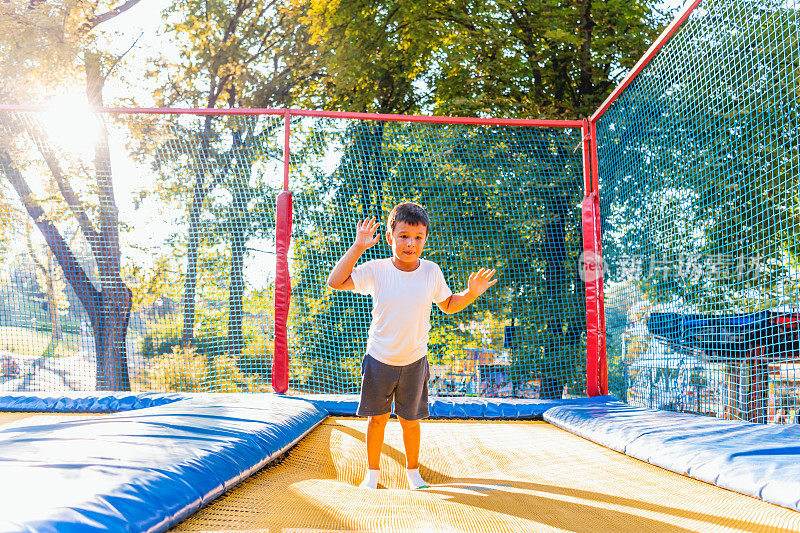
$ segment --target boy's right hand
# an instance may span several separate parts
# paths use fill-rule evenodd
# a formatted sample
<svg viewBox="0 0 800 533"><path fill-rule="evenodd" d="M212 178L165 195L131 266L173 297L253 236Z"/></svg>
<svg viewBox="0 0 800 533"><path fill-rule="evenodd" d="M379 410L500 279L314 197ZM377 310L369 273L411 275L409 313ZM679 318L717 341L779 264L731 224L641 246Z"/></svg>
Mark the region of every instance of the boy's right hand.
<svg viewBox="0 0 800 533"><path fill-rule="evenodd" d="M368 218L356 223L356 235L354 245L355 246L363 251L375 245L380 238L380 234L376 234L379 224L374 217Z"/></svg>

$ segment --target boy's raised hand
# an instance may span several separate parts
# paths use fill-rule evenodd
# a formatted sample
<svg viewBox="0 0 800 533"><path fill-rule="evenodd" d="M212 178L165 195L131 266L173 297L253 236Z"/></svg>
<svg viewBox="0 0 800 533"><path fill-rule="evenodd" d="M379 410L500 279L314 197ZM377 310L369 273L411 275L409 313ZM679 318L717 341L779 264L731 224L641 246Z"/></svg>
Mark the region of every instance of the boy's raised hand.
<svg viewBox="0 0 800 533"><path fill-rule="evenodd" d="M498 279L492 279L496 273L496 269L488 269L480 268L479 271L471 273L468 280L468 291L476 297L481 295L490 287L494 285L498 282Z"/></svg>
<svg viewBox="0 0 800 533"><path fill-rule="evenodd" d="M374 217L368 218L356 223L356 235L354 245L362 250L366 250L376 244L380 238L380 234L376 234L379 224Z"/></svg>

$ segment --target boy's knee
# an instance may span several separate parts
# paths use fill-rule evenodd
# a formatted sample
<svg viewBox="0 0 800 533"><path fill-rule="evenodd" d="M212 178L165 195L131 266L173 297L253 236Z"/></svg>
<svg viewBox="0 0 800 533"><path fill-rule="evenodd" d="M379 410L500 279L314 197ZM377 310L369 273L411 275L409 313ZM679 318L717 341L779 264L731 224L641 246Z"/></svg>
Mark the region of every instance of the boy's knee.
<svg viewBox="0 0 800 533"><path fill-rule="evenodd" d="M390 418L390 412L383 415L368 416L368 424L373 427L378 426L385 426Z"/></svg>
<svg viewBox="0 0 800 533"><path fill-rule="evenodd" d="M416 428L420 426L420 421L418 420L408 420L401 418L403 417L398 417L398 419L403 429L412 429Z"/></svg>

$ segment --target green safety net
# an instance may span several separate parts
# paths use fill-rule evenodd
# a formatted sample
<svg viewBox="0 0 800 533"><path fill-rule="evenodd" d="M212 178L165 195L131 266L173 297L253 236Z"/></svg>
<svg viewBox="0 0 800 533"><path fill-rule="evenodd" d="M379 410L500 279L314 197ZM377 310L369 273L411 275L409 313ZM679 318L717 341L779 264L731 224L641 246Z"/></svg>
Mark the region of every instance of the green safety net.
<svg viewBox="0 0 800 533"><path fill-rule="evenodd" d="M275 332L276 198L284 187L284 115L203 115L171 112L82 114L76 110L24 111L0 111L0 202L6 222L0 228L0 391L97 390L251 392L270 391ZM370 297L330 290L324 283L331 268L353 240L356 221L371 214L379 218L384 232L387 213L396 202L415 201L429 209L432 233L424 257L439 263L453 291L464 290L469 272L485 267L498 269L499 283L468 309L449 317L434 307L430 337L431 387L432 394L519 397L585 395L585 300L578 259L582 249L579 206L583 191L580 129L353 120L291 116L289 185L295 205L288 259L293 294L288 321L289 393L357 393L371 309ZM365 254L363 260L389 255L385 240Z"/></svg>
<svg viewBox="0 0 800 533"><path fill-rule="evenodd" d="M431 392L440 395L470 395L512 397L560 397L566 388L568 394L585 394L585 305L583 284L578 274L578 258L582 250L579 203L583 193L580 130L571 129L368 121L318 120L299 123L291 184L295 194L292 310L289 321L291 356L290 388L306 392L357 393L372 303L370 297L326 288L326 276L353 241L356 221L373 215L381 221L380 233L386 233L386 217L395 204L410 200L426 207L432 223L424 257L437 263L454 293L465 289L469 274L482 267L497 269L499 282L469 308L450 316L433 307L430 336ZM361 257L361 261L392 256L384 237Z"/></svg>
<svg viewBox="0 0 800 533"><path fill-rule="evenodd" d="M119 114L97 114L62 109L49 112L7 112L0 114L0 175L3 185L2 204L9 223L3 226L0 284L0 347L4 361L0 389L12 391L79 390L212 391L268 390L271 359L274 252L274 213L283 157L282 117Z"/></svg>
<svg viewBox="0 0 800 533"><path fill-rule="evenodd" d="M630 404L766 423L800 422L800 282L797 269L800 256L800 201L797 194L800 177L800 6L797 1L703 1L597 122L604 260L608 263L605 287L610 392Z"/></svg>

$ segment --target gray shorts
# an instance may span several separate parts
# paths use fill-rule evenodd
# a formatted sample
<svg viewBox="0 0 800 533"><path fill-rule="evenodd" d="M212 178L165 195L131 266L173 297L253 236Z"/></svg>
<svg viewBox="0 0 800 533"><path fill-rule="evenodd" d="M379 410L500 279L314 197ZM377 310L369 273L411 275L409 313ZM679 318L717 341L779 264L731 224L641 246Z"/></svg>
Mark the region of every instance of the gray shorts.
<svg viewBox="0 0 800 533"><path fill-rule="evenodd" d="M428 381L430 373L427 356L408 365L402 366L389 365L379 361L368 354L362 359L362 382L360 399L357 411L358 416L374 416L381 415L391 412L392 401L394 400L394 411L396 415L406 420L418 420L429 416L428 403Z"/></svg>

